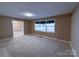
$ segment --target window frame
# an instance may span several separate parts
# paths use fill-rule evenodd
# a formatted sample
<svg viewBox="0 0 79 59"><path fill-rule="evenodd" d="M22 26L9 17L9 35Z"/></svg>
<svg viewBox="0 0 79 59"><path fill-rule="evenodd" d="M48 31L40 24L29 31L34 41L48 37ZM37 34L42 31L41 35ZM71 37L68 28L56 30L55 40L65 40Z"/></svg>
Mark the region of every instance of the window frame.
<svg viewBox="0 0 79 59"><path fill-rule="evenodd" d="M56 29L56 20L54 19L50 19L50 20L54 20L55 25L53 26L47 26L47 22L46 25L46 31L36 30L35 29L35 22L39 22L44 21L46 22L49 21L49 19L47 20L35 20L34 23L34 30L38 32L46 32L51 33L55 33ZM54 31L47 31L47 27L54 27ZM37 26L40 27L41 29L41 26ZM39 25L40 25L40 24L39 23Z"/></svg>

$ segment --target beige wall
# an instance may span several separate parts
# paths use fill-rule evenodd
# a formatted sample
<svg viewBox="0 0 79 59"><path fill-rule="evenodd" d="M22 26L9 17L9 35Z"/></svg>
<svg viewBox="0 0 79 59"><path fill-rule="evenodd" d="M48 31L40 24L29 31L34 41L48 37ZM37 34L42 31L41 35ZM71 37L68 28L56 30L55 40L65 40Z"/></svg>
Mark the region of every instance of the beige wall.
<svg viewBox="0 0 79 59"><path fill-rule="evenodd" d="M75 55L79 57L79 4L78 6L75 10L72 16L72 20L71 24L72 22L71 29L71 38L72 46L74 50L74 52L77 54Z"/></svg>
<svg viewBox="0 0 79 59"><path fill-rule="evenodd" d="M29 21L29 28L30 26L29 30L31 34L32 33L34 32L34 20L30 20L32 21Z"/></svg>
<svg viewBox="0 0 79 59"><path fill-rule="evenodd" d="M24 22L24 34L29 34L34 32L34 21L32 20L27 20L25 21Z"/></svg>
<svg viewBox="0 0 79 59"><path fill-rule="evenodd" d="M17 18L14 18L6 16L0 16L0 39L3 39L8 37L12 37L13 35L13 29L12 20L18 21L18 20L23 21L24 21L24 34L31 33L32 31L32 27L29 27L32 25L30 25L32 21L25 20L23 19L19 19L17 20Z"/></svg>
<svg viewBox="0 0 79 59"><path fill-rule="evenodd" d="M19 19L17 20L17 18L14 18L6 16L0 16L0 39L3 39L8 37L12 37L13 35L13 29L12 20L18 21L18 20L23 21L24 21L24 34L32 33L33 29L32 31L32 27L30 27L32 23L32 21L23 19Z"/></svg>
<svg viewBox="0 0 79 59"><path fill-rule="evenodd" d="M4 38L13 36L12 30L13 32L12 27L12 20L8 17L0 16L0 39L3 39Z"/></svg>
<svg viewBox="0 0 79 59"><path fill-rule="evenodd" d="M66 14L68 15L63 15L57 16L55 17L56 21L56 28L55 37L62 40L69 41L70 41L70 34L71 30L70 32L71 26L71 15L73 14Z"/></svg>
<svg viewBox="0 0 79 59"><path fill-rule="evenodd" d="M26 34L30 33L30 21L26 20L25 22L24 20L24 34Z"/></svg>
<svg viewBox="0 0 79 59"><path fill-rule="evenodd" d="M38 32L34 31L34 20L24 20L24 34L33 33L35 33L43 35L52 37L63 40L70 41L70 30L71 26L70 28L71 24L71 14L67 14L65 15L61 15L53 17L56 19L56 32L54 33ZM13 35L12 33L13 33L12 23L12 19L11 18L2 16L1 18L0 16L0 31L1 35L0 33L0 38L9 37Z"/></svg>
<svg viewBox="0 0 79 59"><path fill-rule="evenodd" d="M32 32L43 35L48 36L62 40L69 41L70 41L70 34L71 22L71 15L73 14L64 14L66 15L62 15L51 17L54 18L55 18L56 22L56 29L55 33L51 33L41 32L37 32L33 30L32 31ZM32 24L31 28L34 24L32 23L31 26ZM34 29L33 27L32 29Z"/></svg>

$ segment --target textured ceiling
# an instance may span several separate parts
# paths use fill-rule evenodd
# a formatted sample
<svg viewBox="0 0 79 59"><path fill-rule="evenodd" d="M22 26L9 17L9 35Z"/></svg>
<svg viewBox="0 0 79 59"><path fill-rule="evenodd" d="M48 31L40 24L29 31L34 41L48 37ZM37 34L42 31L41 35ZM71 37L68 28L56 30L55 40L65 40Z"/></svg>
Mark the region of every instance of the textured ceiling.
<svg viewBox="0 0 79 59"><path fill-rule="evenodd" d="M77 4L77 2L0 2L0 15L9 16L18 18L31 19L35 19L43 17L53 16L63 14L72 12ZM32 17L28 17L21 14L23 13L27 13L25 12L29 12L34 14L36 16Z"/></svg>

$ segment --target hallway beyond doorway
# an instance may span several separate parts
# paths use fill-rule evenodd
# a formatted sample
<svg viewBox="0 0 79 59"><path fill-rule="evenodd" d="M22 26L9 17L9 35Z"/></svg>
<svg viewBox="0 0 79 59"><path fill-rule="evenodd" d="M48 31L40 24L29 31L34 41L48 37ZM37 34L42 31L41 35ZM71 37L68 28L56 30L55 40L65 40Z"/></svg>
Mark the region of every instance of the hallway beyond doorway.
<svg viewBox="0 0 79 59"><path fill-rule="evenodd" d="M24 35L24 25L23 21L17 21L13 20L12 22L13 26L13 37L16 37Z"/></svg>

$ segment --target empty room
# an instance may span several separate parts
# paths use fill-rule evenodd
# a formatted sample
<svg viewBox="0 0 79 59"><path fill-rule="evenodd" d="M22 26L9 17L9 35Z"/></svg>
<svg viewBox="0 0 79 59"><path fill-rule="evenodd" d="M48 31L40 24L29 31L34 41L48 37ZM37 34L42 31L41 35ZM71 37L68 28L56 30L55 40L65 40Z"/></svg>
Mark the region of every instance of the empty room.
<svg viewBox="0 0 79 59"><path fill-rule="evenodd" d="M79 57L79 44L78 46L79 40L79 3L77 2L0 2L0 57Z"/></svg>

